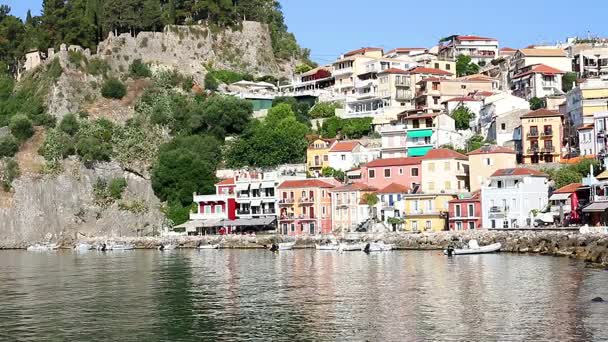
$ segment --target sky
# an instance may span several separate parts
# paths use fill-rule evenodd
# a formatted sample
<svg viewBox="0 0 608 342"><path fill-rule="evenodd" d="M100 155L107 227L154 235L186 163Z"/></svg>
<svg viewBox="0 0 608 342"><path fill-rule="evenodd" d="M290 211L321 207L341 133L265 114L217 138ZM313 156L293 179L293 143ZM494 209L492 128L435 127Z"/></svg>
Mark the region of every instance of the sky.
<svg viewBox="0 0 608 342"><path fill-rule="evenodd" d="M596 36L608 36L608 27L605 23L608 16L608 0L587 0L578 5L576 1L566 0L515 0L499 1L477 0L334 0L281 0L289 31L294 33L301 46L311 49L311 58L321 64L330 63L344 52L366 46L382 47L388 50L397 47L432 47L440 38L454 34L470 34L497 38L501 47L519 48L534 44L553 43L575 36L585 37L589 34ZM0 0L0 4L8 4L13 10L13 14L23 17L29 8L33 14L38 14L42 0Z"/></svg>

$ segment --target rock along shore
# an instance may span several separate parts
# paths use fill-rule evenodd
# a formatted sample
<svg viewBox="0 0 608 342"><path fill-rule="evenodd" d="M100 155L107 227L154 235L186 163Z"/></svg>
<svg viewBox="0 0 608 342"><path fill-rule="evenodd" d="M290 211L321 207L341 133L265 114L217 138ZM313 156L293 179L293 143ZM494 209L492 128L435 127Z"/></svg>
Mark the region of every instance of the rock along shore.
<svg viewBox="0 0 608 342"><path fill-rule="evenodd" d="M413 250L444 250L451 242L458 248L464 247L472 239L476 239L480 245L486 245L498 242L502 244L501 252L524 253L535 253L544 255L565 256L608 267L608 234L581 234L577 232L568 231L496 231L478 230L480 231L442 232L433 232L413 234L403 233L383 233L367 234L363 233L349 236L364 241L370 241L381 240L387 243L395 244L396 249ZM195 248L200 243L221 244L221 248L248 249L263 248L275 242L293 240L293 238L270 235L247 236L231 235L229 236L203 236L163 237L99 237L82 239L78 242L87 242L97 244L108 241L119 241L131 243L137 248L144 249L155 249L161 244L177 244L182 248ZM301 237L297 238L296 248L314 248L315 243L327 240L328 236L323 237ZM74 245L77 241L66 239L59 242L63 247L68 248ZM23 248L27 246L13 246L17 248Z"/></svg>

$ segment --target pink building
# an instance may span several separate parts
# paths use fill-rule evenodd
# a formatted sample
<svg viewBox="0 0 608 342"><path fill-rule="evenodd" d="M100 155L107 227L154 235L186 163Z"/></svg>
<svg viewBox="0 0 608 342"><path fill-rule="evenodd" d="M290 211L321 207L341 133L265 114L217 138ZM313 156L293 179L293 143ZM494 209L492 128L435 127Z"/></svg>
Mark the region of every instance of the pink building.
<svg viewBox="0 0 608 342"><path fill-rule="evenodd" d="M469 194L461 194L458 199L449 200L449 230L471 230L480 229L482 225L481 216L481 194L480 190Z"/></svg>
<svg viewBox="0 0 608 342"><path fill-rule="evenodd" d="M361 182L378 189L382 189L393 183L396 183L414 189L421 184L421 164L422 158L418 157L405 157L399 158L378 159L361 166Z"/></svg>

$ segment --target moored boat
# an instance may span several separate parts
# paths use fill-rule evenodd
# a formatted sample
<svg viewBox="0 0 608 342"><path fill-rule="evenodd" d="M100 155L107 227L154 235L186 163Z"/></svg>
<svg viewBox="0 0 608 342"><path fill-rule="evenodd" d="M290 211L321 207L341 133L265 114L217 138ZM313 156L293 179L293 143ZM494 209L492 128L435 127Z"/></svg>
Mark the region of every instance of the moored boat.
<svg viewBox="0 0 608 342"><path fill-rule="evenodd" d="M290 250L294 248L296 242L295 241L293 242L289 242L279 243L278 245L278 249L281 250Z"/></svg>
<svg viewBox="0 0 608 342"><path fill-rule="evenodd" d="M209 244L203 245L203 244L196 247L199 249L207 250L214 249L219 249L220 245L218 244Z"/></svg>
<svg viewBox="0 0 608 342"><path fill-rule="evenodd" d="M338 250L339 246L339 244L334 242L330 243L322 244L315 244L315 248L318 250Z"/></svg>
<svg viewBox="0 0 608 342"><path fill-rule="evenodd" d="M363 246L361 243L355 242L343 242L339 244L338 250L339 252L352 251L359 251L361 250Z"/></svg>
<svg viewBox="0 0 608 342"><path fill-rule="evenodd" d="M389 251L393 250L394 246L393 244L387 244L383 242L379 241L381 242L373 242L365 244L361 249L361 251L368 252L380 252Z"/></svg>
<svg viewBox="0 0 608 342"><path fill-rule="evenodd" d="M491 253L498 252L502 247L501 243L496 243L484 246L480 246L476 240L470 240L468 244L468 248L460 249L454 249L452 254L457 255L481 254ZM444 249L444 254L448 255L448 251Z"/></svg>
<svg viewBox="0 0 608 342"><path fill-rule="evenodd" d="M57 250L59 247L59 245L55 243L54 244L50 244L46 243L48 244L37 244L27 247L26 251L36 251L34 252L48 251Z"/></svg>
<svg viewBox="0 0 608 342"><path fill-rule="evenodd" d="M93 247L91 244L87 243L78 243L74 248L75 251L78 252L86 252L94 248Z"/></svg>
<svg viewBox="0 0 608 342"><path fill-rule="evenodd" d="M107 248L109 250L116 251L120 251L133 250L134 248L134 246L130 244L126 243L112 243L114 244L109 244Z"/></svg>

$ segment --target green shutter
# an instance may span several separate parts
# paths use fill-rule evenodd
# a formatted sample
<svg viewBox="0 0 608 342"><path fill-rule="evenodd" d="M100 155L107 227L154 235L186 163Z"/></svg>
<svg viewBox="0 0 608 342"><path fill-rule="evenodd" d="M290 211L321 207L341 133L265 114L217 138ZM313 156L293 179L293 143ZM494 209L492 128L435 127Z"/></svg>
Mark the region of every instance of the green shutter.
<svg viewBox="0 0 608 342"><path fill-rule="evenodd" d="M407 132L407 136L412 138L431 137L433 133L432 129L424 129L420 130L410 131Z"/></svg>
<svg viewBox="0 0 608 342"><path fill-rule="evenodd" d="M408 148L407 152L409 157L414 157L425 156L430 149L432 149L432 146L428 146L424 147L412 147Z"/></svg>

